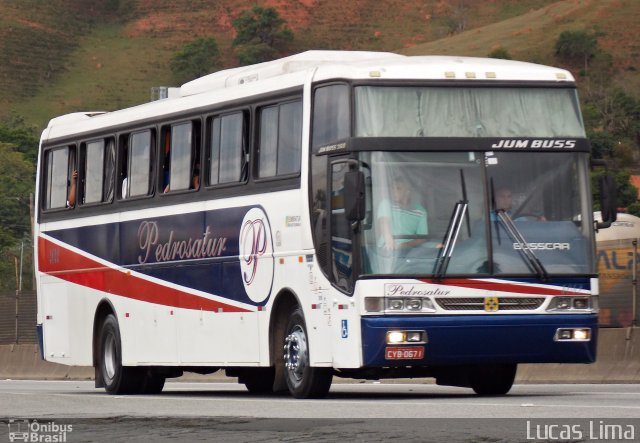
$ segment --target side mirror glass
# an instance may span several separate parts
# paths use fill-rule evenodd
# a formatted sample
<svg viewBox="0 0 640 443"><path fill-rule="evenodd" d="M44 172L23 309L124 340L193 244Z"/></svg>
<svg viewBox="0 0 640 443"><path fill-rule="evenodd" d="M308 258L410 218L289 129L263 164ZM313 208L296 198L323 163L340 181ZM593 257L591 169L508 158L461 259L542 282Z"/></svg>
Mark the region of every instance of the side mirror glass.
<svg viewBox="0 0 640 443"><path fill-rule="evenodd" d="M360 171L349 171L345 173L344 181L345 203L345 212L347 219L351 222L357 222L362 221L365 217L366 206L365 203L365 181L364 174Z"/></svg>
<svg viewBox="0 0 640 443"><path fill-rule="evenodd" d="M597 224L597 229L609 227L612 223L616 221L617 217L616 188L615 180L613 176L604 173L600 178L599 183L600 204L602 219L602 223Z"/></svg>

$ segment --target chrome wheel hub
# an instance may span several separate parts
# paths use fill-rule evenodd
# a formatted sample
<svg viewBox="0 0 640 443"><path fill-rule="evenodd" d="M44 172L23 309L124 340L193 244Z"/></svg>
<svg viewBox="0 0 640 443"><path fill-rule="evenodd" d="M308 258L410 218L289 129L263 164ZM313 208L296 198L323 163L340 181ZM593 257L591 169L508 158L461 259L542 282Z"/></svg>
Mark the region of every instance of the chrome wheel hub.
<svg viewBox="0 0 640 443"><path fill-rule="evenodd" d="M290 333L285 339L284 352L284 361L285 367L290 376L296 381L302 381L303 373L308 364L308 350L305 332L300 325L296 325Z"/></svg>
<svg viewBox="0 0 640 443"><path fill-rule="evenodd" d="M114 378L116 371L116 360L117 356L116 349L115 337L110 333L105 340L104 347L104 367L106 374L104 374L107 379L111 380Z"/></svg>

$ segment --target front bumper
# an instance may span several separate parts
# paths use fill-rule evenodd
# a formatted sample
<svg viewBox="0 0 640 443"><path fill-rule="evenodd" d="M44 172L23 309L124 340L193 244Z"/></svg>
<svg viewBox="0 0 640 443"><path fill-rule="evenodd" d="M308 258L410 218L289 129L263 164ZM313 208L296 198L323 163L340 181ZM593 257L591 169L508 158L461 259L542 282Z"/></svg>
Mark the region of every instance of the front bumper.
<svg viewBox="0 0 640 443"><path fill-rule="evenodd" d="M452 365L494 363L591 363L595 361L597 341L597 314L577 314L573 315L555 314L553 315L516 315L396 316L362 317L363 362L365 367L382 367ZM405 346L424 346L424 357L417 360L389 360L385 358L386 338L387 330L426 330L428 342L423 345L401 345ZM558 328L591 328L591 337L590 341L553 341Z"/></svg>

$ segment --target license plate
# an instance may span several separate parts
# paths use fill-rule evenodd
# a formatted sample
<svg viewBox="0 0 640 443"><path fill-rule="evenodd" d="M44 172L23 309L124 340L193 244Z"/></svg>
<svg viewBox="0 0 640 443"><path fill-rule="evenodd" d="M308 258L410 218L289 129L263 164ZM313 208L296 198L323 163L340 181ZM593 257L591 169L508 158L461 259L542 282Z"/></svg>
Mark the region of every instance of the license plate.
<svg viewBox="0 0 640 443"><path fill-rule="evenodd" d="M420 346L421 347L385 347L385 359L390 360L403 360L420 359L424 358L424 347Z"/></svg>

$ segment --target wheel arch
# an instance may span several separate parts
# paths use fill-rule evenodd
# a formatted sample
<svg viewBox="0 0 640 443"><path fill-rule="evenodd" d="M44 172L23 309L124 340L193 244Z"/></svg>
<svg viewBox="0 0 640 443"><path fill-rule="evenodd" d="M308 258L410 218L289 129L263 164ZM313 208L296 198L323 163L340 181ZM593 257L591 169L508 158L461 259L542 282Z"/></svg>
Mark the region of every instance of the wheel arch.
<svg viewBox="0 0 640 443"><path fill-rule="evenodd" d="M286 322L290 313L297 306L302 306L299 298L295 292L290 288L283 288L278 293L272 306L269 327L269 356L270 364L273 365L278 354L276 352L276 342L279 332L282 332L286 326Z"/></svg>

